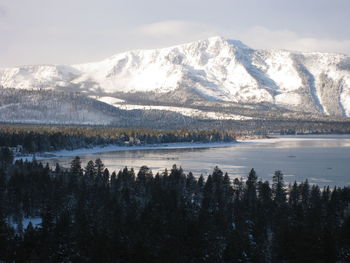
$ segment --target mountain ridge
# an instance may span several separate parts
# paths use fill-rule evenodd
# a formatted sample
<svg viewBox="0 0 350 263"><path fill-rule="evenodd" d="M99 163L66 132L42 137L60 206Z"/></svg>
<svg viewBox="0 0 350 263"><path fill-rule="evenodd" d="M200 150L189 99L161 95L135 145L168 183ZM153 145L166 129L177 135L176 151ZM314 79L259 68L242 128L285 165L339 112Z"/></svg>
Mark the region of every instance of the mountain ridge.
<svg viewBox="0 0 350 263"><path fill-rule="evenodd" d="M271 50L253 49L238 40L232 40L217 36L184 44L164 48L144 50L140 49L119 53L101 61L81 64L67 65L33 65L11 68L0 68L0 85L6 88L25 89L47 89L84 92L88 95L117 97L142 93L145 98L153 96L156 102L165 96L168 100L201 101L229 102L241 104L255 104L266 103L295 111L306 112L328 116L350 117L350 57L345 54L313 52L298 52L283 50Z"/></svg>

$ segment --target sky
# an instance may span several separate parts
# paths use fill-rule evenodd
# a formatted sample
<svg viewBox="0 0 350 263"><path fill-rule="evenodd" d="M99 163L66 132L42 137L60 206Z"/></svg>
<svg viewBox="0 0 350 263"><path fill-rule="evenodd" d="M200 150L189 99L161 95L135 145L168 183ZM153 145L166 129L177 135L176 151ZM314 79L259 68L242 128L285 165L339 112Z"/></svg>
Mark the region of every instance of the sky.
<svg viewBox="0 0 350 263"><path fill-rule="evenodd" d="M117 53L134 49L142 49L159 48L193 41L219 35L227 38L240 40L250 47L258 49L283 49L303 51L337 52L350 55L350 0L196 0L4 0L0 0L0 67L8 67L32 64L74 64L101 60Z"/></svg>

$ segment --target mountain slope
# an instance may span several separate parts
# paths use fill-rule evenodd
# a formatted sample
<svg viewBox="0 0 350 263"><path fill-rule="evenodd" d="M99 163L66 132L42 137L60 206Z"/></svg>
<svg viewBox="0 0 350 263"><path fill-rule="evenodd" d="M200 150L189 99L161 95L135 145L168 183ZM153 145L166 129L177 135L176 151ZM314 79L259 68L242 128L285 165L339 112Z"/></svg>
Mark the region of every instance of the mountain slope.
<svg viewBox="0 0 350 263"><path fill-rule="evenodd" d="M92 125L112 125L120 127L160 128L164 129L169 125L175 128L179 128L188 125L196 124L193 119L170 111L159 111L151 110L145 111L138 109L133 109L129 110L121 109L88 97L82 94L69 92L61 92L49 90L33 90L11 89L0 89L0 122L13 123L29 123L52 124L69 124Z"/></svg>
<svg viewBox="0 0 350 263"><path fill-rule="evenodd" d="M148 50L138 50L121 53L99 62L67 66L63 65L50 65L28 66L6 69L0 69L0 84L6 88L25 89L49 89L69 91L80 91L92 95L104 95L127 98L133 97L141 101L152 98L153 102L177 103L181 101L188 102L217 102L216 107L222 102L241 104L257 105L262 103L294 111L306 112L316 114L343 117L350 116L350 57L340 54L318 53L305 53L280 50L255 50L248 47L239 41L229 40L219 37L214 37L208 39L162 49Z"/></svg>

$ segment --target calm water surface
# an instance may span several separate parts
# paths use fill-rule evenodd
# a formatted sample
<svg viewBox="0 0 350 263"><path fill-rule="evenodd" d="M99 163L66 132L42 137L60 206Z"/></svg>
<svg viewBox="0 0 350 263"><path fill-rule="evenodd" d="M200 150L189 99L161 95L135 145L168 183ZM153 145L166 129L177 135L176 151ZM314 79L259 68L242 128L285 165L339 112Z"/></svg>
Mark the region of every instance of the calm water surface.
<svg viewBox="0 0 350 263"><path fill-rule="evenodd" d="M271 180L274 171L281 170L285 177L285 182L303 181L307 178L310 183L315 183L321 186L327 185L338 186L350 185L350 136L322 135L324 136L283 136L275 139L249 143L240 143L233 146L220 148L184 149L161 149L125 151L80 155L84 167L89 160L101 158L105 165L110 171L117 170L127 167L132 167L137 171L142 165L146 165L152 169L154 173L169 168L174 164L181 165L186 172L192 171L196 176L210 174L216 165L233 178L246 176L251 168L255 169L259 177L265 180ZM48 160L52 165L57 162L67 167L72 157Z"/></svg>

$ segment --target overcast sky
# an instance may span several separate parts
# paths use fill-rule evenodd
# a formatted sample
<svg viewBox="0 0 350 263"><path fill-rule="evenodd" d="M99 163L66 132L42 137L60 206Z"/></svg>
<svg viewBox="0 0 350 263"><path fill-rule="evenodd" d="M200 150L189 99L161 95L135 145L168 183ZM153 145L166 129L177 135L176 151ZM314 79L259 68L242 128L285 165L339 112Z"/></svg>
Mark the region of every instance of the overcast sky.
<svg viewBox="0 0 350 263"><path fill-rule="evenodd" d="M217 35L240 40L254 48L277 48L306 51L340 52L350 54L350 0L344 0L153 0L0 0L0 67L6 67L27 64L70 64L101 60L119 52L137 48L155 48L178 44Z"/></svg>

